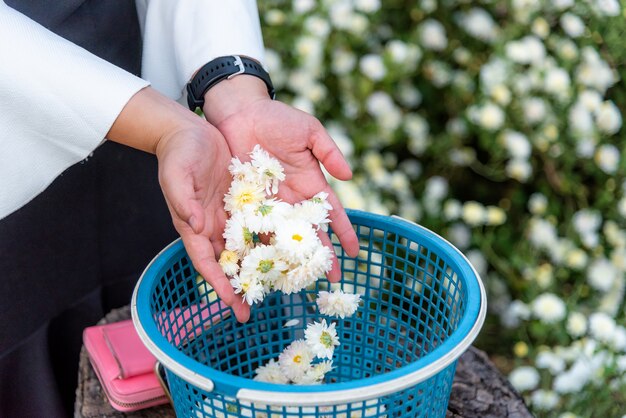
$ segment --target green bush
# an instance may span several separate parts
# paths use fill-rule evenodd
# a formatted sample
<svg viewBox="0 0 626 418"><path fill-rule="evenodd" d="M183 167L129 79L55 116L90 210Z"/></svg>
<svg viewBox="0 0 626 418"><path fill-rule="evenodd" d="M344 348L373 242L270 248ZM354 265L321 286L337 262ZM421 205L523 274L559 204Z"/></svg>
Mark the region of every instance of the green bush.
<svg viewBox="0 0 626 418"><path fill-rule="evenodd" d="M626 183L621 110L626 104L626 94L620 81L625 78L625 15L617 0L410 1L392 0L265 0L259 2L267 53L265 62L278 89L278 97L319 117L351 162L355 173L353 182L333 183L345 206L381 213L394 213L420 223L450 239L470 258L488 287L490 314L478 343L499 362L538 416L561 417L621 416L626 410L626 338L624 296L626 261Z"/></svg>

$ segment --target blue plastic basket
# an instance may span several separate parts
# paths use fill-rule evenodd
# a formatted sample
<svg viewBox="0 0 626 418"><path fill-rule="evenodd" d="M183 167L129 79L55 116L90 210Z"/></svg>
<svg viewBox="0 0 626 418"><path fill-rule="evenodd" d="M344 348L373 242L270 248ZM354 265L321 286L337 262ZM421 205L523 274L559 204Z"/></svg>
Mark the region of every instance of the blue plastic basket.
<svg viewBox="0 0 626 418"><path fill-rule="evenodd" d="M165 368L177 417L253 417L257 418L294 417L445 417L457 360L475 338L483 324L486 308L485 291L479 276L467 260L455 247L433 232L403 219L350 210L348 214L361 243L361 252L357 258L348 257L333 237L343 275L342 288L362 294L363 303L354 317L338 320L337 329L341 344L334 352L334 369L326 375L327 384L303 386L270 384L252 380L256 368L275 357L294 339L301 338L307 323L324 318L317 311L314 298L318 291L329 288L328 281L320 278L314 288L292 295L273 293L260 304L253 307L250 322L240 324L195 271L180 240L165 248L147 267L135 289L132 302L133 319L141 339ZM285 322L299 318L299 326L284 327Z"/></svg>

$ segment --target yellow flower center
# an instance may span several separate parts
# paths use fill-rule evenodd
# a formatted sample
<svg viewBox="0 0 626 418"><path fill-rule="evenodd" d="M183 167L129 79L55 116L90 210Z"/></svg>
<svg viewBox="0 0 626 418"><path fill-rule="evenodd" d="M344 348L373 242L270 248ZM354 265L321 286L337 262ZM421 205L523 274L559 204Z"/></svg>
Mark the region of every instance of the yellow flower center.
<svg viewBox="0 0 626 418"><path fill-rule="evenodd" d="M242 193L241 193L238 200L240 205L245 205L250 203L254 200L254 196L249 192L244 192Z"/></svg>
<svg viewBox="0 0 626 418"><path fill-rule="evenodd" d="M331 336L328 332L325 331L321 333L320 340L321 344L327 348L331 348L333 345L333 340Z"/></svg>
<svg viewBox="0 0 626 418"><path fill-rule="evenodd" d="M267 273L273 269L274 263L272 260L261 260L258 265L257 270L261 272L262 273Z"/></svg>
<svg viewBox="0 0 626 418"><path fill-rule="evenodd" d="M293 361L294 363L298 363L298 364L300 363L302 359L301 355L297 355L293 357Z"/></svg>
<svg viewBox="0 0 626 418"><path fill-rule="evenodd" d="M293 236L292 234L292 239L299 242L302 241L303 237L302 236L298 234L294 234Z"/></svg>

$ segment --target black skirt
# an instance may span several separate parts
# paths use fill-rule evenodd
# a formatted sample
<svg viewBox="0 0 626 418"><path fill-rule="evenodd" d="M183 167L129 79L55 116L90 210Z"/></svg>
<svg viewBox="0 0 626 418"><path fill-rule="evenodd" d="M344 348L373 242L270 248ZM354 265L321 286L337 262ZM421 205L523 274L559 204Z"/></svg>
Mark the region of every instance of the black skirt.
<svg viewBox="0 0 626 418"><path fill-rule="evenodd" d="M97 149L90 158L69 168L42 193L24 207L0 221L0 417L72 417L82 330L98 321L110 309L128 304L135 284L141 272L157 252L176 237L157 179L157 164L154 156L113 143L107 142ZM134 74L140 71L140 36L134 1L84 1L6 0L8 4L64 37ZM38 71L46 71L43 63Z"/></svg>

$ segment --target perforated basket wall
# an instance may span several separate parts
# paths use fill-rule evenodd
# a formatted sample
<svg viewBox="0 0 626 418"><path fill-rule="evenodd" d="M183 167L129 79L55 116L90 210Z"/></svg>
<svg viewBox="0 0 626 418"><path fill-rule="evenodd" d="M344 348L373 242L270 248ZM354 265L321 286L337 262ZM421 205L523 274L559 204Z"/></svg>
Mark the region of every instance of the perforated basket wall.
<svg viewBox="0 0 626 418"><path fill-rule="evenodd" d="M314 386L277 385L253 381L254 370L279 354L293 339L302 338L306 324L325 317L318 313L314 300L317 292L330 286L325 279L320 279L315 288L292 295L274 293L253 308L250 322L239 324L228 307L221 304L214 291L198 277L180 241L175 242L157 256L143 274L135 290L132 303L133 319L143 341L165 367L178 417L444 417L446 410L457 359L476 336L483 322L486 304L482 283L468 261L449 243L430 231L404 220L356 211L347 211L361 243L361 252L357 258L349 258L333 238L343 275L341 284L344 290L362 294L363 302L355 317L336 320L341 345L335 349L333 370L327 374L327 384ZM284 328L285 322L299 318L299 325Z"/></svg>

